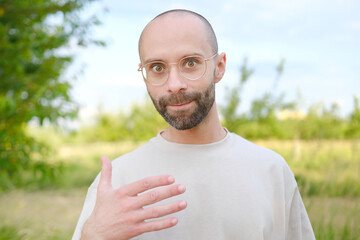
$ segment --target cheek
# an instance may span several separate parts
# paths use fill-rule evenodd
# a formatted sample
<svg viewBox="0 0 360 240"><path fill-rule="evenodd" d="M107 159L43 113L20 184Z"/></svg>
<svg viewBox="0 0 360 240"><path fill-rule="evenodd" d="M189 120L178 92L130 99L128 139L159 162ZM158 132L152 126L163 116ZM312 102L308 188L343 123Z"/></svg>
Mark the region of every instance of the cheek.
<svg viewBox="0 0 360 240"><path fill-rule="evenodd" d="M212 70L211 72L207 72L204 76L204 77L196 81L193 81L193 84L189 84L192 89L202 91L207 89L210 85L211 84L213 84L214 80L214 74Z"/></svg>
<svg viewBox="0 0 360 240"><path fill-rule="evenodd" d="M157 86L147 85L147 89L148 93L152 99L154 99L158 100L162 95L165 91L161 86Z"/></svg>

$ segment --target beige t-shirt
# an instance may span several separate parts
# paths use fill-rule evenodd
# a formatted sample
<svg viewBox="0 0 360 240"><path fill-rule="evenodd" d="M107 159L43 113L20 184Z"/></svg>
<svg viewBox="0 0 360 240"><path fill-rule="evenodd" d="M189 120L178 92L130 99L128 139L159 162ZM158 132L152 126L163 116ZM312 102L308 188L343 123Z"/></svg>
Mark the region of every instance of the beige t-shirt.
<svg viewBox="0 0 360 240"><path fill-rule="evenodd" d="M308 240L315 239L313 231L294 178L293 174L282 157L272 151L254 144L233 133L228 133L226 137L220 141L215 143L198 145L190 144L180 144L167 141L159 133L156 137L134 151L117 158L112 162L113 168L112 182L115 189L131 182L139 180L147 176L170 174L174 176L177 182L186 185L186 193L158 203L162 204L185 198L188 204L186 210L173 214L180 222L174 227L156 232L146 233L132 239L151 240L185 240L189 239L204 240L231 240L235 239L258 240L279 240L283 239L292 240L304 239ZM80 239L82 227L91 214L95 204L99 177L98 175L88 191L83 209L73 237L74 240Z"/></svg>

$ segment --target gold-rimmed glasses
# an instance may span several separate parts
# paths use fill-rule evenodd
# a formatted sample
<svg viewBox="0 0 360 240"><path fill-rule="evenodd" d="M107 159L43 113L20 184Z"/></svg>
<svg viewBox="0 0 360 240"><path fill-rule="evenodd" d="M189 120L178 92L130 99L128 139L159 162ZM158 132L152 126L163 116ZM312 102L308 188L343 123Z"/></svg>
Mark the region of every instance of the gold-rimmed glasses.
<svg viewBox="0 0 360 240"><path fill-rule="evenodd" d="M170 69L170 65L177 65L180 75L184 77L189 80L197 80L201 78L205 73L207 69L207 61L215 57L217 53L208 58L198 55L188 56L184 57L177 62L173 63L168 63L161 61L153 61L149 62L144 65L140 65L138 71L141 71L143 76L144 80L148 82L152 85L160 85L164 84L167 80L169 75Z"/></svg>

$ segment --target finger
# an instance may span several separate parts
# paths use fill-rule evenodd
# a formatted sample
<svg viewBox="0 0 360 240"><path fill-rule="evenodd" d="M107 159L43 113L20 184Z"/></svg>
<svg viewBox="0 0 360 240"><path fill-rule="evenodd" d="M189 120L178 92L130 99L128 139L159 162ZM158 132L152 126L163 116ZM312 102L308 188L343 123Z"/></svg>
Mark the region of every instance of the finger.
<svg viewBox="0 0 360 240"><path fill-rule="evenodd" d="M167 187L159 188L143 194L138 197L137 197L136 201L135 206L140 208L163 200L180 194L184 193L186 189L184 185L180 184L169 186Z"/></svg>
<svg viewBox="0 0 360 240"><path fill-rule="evenodd" d="M110 161L107 157L103 156L101 157L102 165L101 173L100 177L99 188L100 189L112 188L112 184L111 180L112 176L112 166Z"/></svg>
<svg viewBox="0 0 360 240"><path fill-rule="evenodd" d="M157 218L166 216L185 209L187 207L187 203L184 199L179 201L168 204L159 206L151 207L141 210L137 210L140 212L136 215L139 216L139 221L143 221L149 219Z"/></svg>
<svg viewBox="0 0 360 240"><path fill-rule="evenodd" d="M159 175L161 176L156 176L148 177L138 181L128 184L118 190L121 191L128 196L136 196L141 193L147 190L157 187L169 185L174 183L175 181L174 177L170 175Z"/></svg>
<svg viewBox="0 0 360 240"><path fill-rule="evenodd" d="M140 225L139 226L139 231L142 233L148 232L157 231L169 228L174 226L178 223L178 219L174 217L170 217L172 218L160 219L162 220L156 220L145 222L144 222Z"/></svg>

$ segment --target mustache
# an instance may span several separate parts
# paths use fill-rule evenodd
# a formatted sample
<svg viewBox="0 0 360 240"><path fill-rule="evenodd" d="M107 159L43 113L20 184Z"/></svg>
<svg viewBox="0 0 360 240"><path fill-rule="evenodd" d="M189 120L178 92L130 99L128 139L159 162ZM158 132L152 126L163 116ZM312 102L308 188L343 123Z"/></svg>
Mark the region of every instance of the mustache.
<svg viewBox="0 0 360 240"><path fill-rule="evenodd" d="M179 92L179 93L161 97L158 102L161 107L165 107L168 105L176 105L181 104L187 102L194 101L198 101L201 97L201 93L199 92L193 92L187 93L183 92Z"/></svg>

